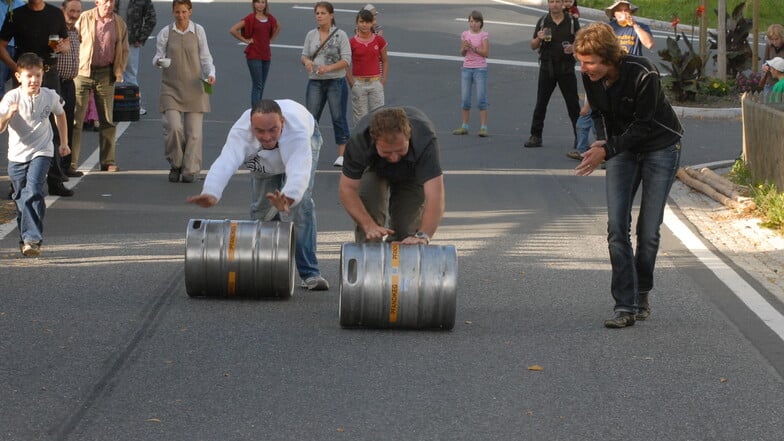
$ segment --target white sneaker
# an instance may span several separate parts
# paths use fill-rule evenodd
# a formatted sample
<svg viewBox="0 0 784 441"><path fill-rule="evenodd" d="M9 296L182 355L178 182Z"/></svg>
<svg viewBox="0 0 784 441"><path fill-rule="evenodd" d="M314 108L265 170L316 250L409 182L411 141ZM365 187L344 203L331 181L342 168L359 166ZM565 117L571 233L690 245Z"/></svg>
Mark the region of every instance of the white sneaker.
<svg viewBox="0 0 784 441"><path fill-rule="evenodd" d="M338 156L336 160L334 161L333 166L338 167L342 167L343 165L343 156Z"/></svg>
<svg viewBox="0 0 784 441"><path fill-rule="evenodd" d="M329 285L327 281L320 275L312 276L302 281L301 287L310 290L316 291L323 290L329 290Z"/></svg>
<svg viewBox="0 0 784 441"><path fill-rule="evenodd" d="M142 107L141 109L140 107L140 115L145 115L147 114L147 110L146 109Z"/></svg>

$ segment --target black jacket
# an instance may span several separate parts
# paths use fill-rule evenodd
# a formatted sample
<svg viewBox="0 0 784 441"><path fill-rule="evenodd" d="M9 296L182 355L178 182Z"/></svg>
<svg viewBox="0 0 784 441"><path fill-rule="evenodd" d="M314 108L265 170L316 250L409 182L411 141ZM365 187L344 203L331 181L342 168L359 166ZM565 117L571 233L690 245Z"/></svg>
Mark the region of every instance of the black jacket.
<svg viewBox="0 0 784 441"><path fill-rule="evenodd" d="M114 12L120 14L126 22L128 30L128 36L129 44L132 45L137 42L144 45L154 29L157 21L156 12L153 4L151 0L117 0L115 4ZM127 6L127 14L123 15L120 11Z"/></svg>
<svg viewBox="0 0 784 441"><path fill-rule="evenodd" d="M583 74L583 83L592 112L598 140L606 140L606 160L624 151L640 153L654 151L676 144L683 134L683 129L674 111L664 95L658 71L647 58L625 55L619 67L620 76L617 81L605 90L602 80L595 82L591 81L587 75Z"/></svg>

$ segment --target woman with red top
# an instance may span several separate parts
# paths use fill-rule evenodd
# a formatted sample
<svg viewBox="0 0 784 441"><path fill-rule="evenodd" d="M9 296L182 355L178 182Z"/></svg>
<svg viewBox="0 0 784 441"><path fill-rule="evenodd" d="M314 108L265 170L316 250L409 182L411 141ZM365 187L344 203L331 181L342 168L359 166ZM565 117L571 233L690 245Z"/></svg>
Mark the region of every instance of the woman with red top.
<svg viewBox="0 0 784 441"><path fill-rule="evenodd" d="M384 38L372 32L375 17L370 10L363 9L358 12L356 20L356 35L349 40L352 56L351 68L346 69L348 83L351 90L351 95L353 114L355 124L371 110L383 106L385 102L384 91L388 70L387 43Z"/></svg>
<svg viewBox="0 0 784 441"><path fill-rule="evenodd" d="M251 96L251 107L262 98L263 92L271 61L271 54L270 43L279 33L280 27L276 19L269 13L267 0L252 0L253 12L249 14L231 28L230 33L238 40L248 45L245 50L247 61L252 83Z"/></svg>
<svg viewBox="0 0 784 441"><path fill-rule="evenodd" d="M572 15L573 18L578 19L580 18L579 10L577 4L577 0L564 0L564 8L565 12L567 12Z"/></svg>

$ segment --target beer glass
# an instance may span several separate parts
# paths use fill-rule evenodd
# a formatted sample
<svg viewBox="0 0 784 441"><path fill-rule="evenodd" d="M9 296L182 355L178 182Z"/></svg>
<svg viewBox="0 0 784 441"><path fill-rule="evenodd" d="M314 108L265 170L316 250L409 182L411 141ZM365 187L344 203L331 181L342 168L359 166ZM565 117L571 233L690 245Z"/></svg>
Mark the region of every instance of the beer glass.
<svg viewBox="0 0 784 441"><path fill-rule="evenodd" d="M58 57L59 55L56 51L57 47L59 44L60 38L58 34L51 34L48 38L48 44L51 50L52 50L52 55L50 55L54 58Z"/></svg>

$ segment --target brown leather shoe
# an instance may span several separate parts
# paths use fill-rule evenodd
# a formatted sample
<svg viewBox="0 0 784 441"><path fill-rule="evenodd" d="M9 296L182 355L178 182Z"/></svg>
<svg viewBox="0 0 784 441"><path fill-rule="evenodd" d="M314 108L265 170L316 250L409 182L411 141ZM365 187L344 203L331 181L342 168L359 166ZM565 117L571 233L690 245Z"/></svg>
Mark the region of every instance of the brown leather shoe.
<svg viewBox="0 0 784 441"><path fill-rule="evenodd" d="M48 191L49 195L55 196L70 197L74 195L74 191L64 186L62 182L56 181L48 181Z"/></svg>
<svg viewBox="0 0 784 441"><path fill-rule="evenodd" d="M83 172L75 170L74 168L69 168L64 171L65 175L69 177L81 177L85 174Z"/></svg>

